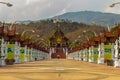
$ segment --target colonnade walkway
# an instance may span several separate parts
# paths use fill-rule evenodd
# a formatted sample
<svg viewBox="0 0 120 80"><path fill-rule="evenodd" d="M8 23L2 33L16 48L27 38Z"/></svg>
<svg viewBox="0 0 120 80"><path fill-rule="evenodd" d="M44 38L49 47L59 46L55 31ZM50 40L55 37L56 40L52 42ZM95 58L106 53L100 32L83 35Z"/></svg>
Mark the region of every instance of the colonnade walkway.
<svg viewBox="0 0 120 80"><path fill-rule="evenodd" d="M7 65L3 67L0 67L0 80L120 80L120 68L115 68L111 66L107 66L105 65L92 63L80 61L71 60L63 59L54 59L50 60L44 60L25 63L21 64Z"/></svg>

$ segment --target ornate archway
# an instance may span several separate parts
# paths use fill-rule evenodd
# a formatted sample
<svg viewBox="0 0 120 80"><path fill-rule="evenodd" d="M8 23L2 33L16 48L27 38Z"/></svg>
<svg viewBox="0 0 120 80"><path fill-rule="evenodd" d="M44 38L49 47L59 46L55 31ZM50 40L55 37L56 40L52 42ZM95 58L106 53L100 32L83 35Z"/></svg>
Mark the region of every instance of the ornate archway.
<svg viewBox="0 0 120 80"><path fill-rule="evenodd" d="M61 58L66 58L68 51L69 39L65 37L63 32L62 31L59 26L58 26L56 30L53 35L49 38L50 44L51 58L56 58L60 57Z"/></svg>

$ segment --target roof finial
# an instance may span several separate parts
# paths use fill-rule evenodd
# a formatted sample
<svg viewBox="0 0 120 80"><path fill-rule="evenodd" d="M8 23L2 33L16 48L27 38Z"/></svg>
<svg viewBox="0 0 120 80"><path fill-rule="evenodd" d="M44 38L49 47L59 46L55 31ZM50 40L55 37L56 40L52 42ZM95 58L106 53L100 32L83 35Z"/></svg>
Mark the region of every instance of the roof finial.
<svg viewBox="0 0 120 80"><path fill-rule="evenodd" d="M60 24L58 24L62 21L61 20L57 15L56 17L53 21L53 23L55 23L57 27L57 30L60 31Z"/></svg>

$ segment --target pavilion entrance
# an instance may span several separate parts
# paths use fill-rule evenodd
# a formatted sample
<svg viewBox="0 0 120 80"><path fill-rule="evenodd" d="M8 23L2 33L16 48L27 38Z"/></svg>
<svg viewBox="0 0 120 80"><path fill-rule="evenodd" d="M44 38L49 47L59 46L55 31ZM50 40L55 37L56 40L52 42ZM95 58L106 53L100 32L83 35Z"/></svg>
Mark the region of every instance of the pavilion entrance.
<svg viewBox="0 0 120 80"><path fill-rule="evenodd" d="M50 54L51 58L66 58L68 53L68 51L69 39L65 37L63 32L61 31L60 26L57 26L57 28L53 35L49 38L50 44Z"/></svg>

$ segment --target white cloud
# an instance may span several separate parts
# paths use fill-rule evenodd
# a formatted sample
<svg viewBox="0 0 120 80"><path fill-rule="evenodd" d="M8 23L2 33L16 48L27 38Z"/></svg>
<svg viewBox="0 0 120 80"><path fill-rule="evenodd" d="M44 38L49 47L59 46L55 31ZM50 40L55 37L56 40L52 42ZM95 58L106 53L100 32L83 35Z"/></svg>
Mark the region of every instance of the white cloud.
<svg viewBox="0 0 120 80"><path fill-rule="evenodd" d="M30 5L28 4L33 3L40 0L26 0L26 5Z"/></svg>
<svg viewBox="0 0 120 80"><path fill-rule="evenodd" d="M61 8L61 12L60 10L59 12L55 14L55 16L58 15L60 15L68 12L69 8L71 8L71 4L67 4L69 5L65 5L67 6L62 9Z"/></svg>
<svg viewBox="0 0 120 80"><path fill-rule="evenodd" d="M13 7L9 8L7 6L0 4L0 21L7 21L24 20L37 20L50 17L54 16L68 12L88 10L97 11L109 12L120 13L119 10L120 6L119 8L115 7L114 9L110 9L108 6L113 2L116 2L120 0L0 0L0 1L9 2L13 4Z"/></svg>
<svg viewBox="0 0 120 80"><path fill-rule="evenodd" d="M119 11L120 8L120 4L119 6L111 7L106 7L104 11L104 12L108 12L120 14L120 9Z"/></svg>

